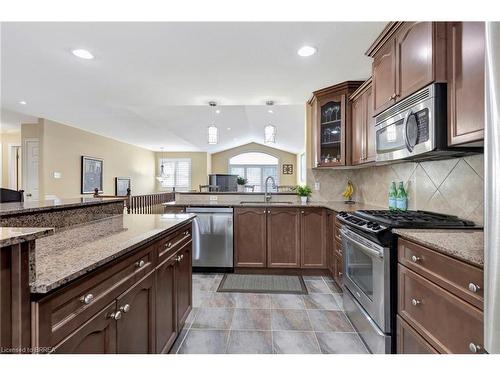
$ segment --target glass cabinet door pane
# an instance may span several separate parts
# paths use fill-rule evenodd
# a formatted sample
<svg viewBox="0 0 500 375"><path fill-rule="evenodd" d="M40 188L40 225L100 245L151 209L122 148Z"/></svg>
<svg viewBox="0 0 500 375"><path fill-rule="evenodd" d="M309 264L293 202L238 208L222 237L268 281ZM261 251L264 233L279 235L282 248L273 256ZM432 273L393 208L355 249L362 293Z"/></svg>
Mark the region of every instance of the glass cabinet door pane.
<svg viewBox="0 0 500 375"><path fill-rule="evenodd" d="M341 100L337 101L330 101L319 108L321 111L320 117L321 121L320 128L320 151L321 163L326 163L339 162L341 161L342 119Z"/></svg>

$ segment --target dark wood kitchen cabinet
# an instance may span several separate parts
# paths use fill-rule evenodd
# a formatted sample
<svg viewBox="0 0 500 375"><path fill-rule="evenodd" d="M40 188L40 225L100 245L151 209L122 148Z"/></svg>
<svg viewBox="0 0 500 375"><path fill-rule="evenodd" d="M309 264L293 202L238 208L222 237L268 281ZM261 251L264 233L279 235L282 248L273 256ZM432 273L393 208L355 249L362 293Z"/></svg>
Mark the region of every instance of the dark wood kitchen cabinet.
<svg viewBox="0 0 500 375"><path fill-rule="evenodd" d="M190 244L188 245L184 245L177 254L177 265L175 269L176 296L177 316L177 325L180 329L183 325L192 308L192 248Z"/></svg>
<svg viewBox="0 0 500 375"><path fill-rule="evenodd" d="M351 139L352 143L351 147L352 155L352 165L359 165L375 161L376 157L376 150L375 127L373 116L372 80L370 78L354 92L350 99L352 103L352 135Z"/></svg>
<svg viewBox="0 0 500 375"><path fill-rule="evenodd" d="M301 268L327 268L326 251L326 232L327 218L325 209L321 208L300 209L300 227L301 233L300 240L301 262Z"/></svg>
<svg viewBox="0 0 500 375"><path fill-rule="evenodd" d="M367 52L367 56L373 57L372 73L373 83L373 114L377 115L397 102L405 98L433 82L438 81L444 82L446 78L446 47L445 24L441 22L390 22Z"/></svg>
<svg viewBox="0 0 500 375"><path fill-rule="evenodd" d="M178 334L177 317L176 291L175 276L175 270L177 262L176 257L171 257L156 268L156 292L155 296L156 316L156 353L163 353L167 352L174 342Z"/></svg>
<svg viewBox="0 0 500 375"><path fill-rule="evenodd" d="M117 352L121 354L141 354L154 353L155 349L155 308L154 297L155 293L154 286L154 273L151 273L128 290L117 299L117 311L121 312L121 318L117 320Z"/></svg>
<svg viewBox="0 0 500 375"><path fill-rule="evenodd" d="M364 82L360 81L347 81L330 87L315 91L312 98L309 102L312 108L312 124L315 153L315 158L314 167L332 167L350 165L351 161L351 154L350 150L351 142L351 136L350 132L351 124L351 102L346 99Z"/></svg>
<svg viewBox="0 0 500 375"><path fill-rule="evenodd" d="M112 314L116 313L116 302L114 301L89 320L72 334L56 346L53 351L54 353L67 354L117 354L116 330L117 332L116 321L112 318Z"/></svg>
<svg viewBox="0 0 500 375"><path fill-rule="evenodd" d="M250 208L242 208L238 207L234 209L234 233L235 267L248 267L265 268L267 264L266 220L267 210L265 207Z"/></svg>
<svg viewBox="0 0 500 375"><path fill-rule="evenodd" d="M448 114L448 145L455 146L464 144L468 145L482 143L484 138L484 98L485 80L484 76L485 52L485 22L450 22L446 24L447 47Z"/></svg>
<svg viewBox="0 0 500 375"><path fill-rule="evenodd" d="M272 207L267 209L267 268L300 268L300 221L299 210L296 208L278 208Z"/></svg>

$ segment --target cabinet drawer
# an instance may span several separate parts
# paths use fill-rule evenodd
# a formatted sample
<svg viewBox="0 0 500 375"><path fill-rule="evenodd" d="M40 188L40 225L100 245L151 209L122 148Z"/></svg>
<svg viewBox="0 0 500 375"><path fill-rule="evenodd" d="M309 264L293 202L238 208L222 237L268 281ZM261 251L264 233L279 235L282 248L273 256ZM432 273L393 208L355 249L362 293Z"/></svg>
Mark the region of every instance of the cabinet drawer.
<svg viewBox="0 0 500 375"><path fill-rule="evenodd" d="M398 245L398 256L399 262L414 271L482 310L483 308L483 270L448 256L408 241L399 238Z"/></svg>
<svg viewBox="0 0 500 375"><path fill-rule="evenodd" d="M339 242L341 242L340 231L342 224L336 219L335 218L334 235L334 239Z"/></svg>
<svg viewBox="0 0 500 375"><path fill-rule="evenodd" d="M160 263L172 255L176 251L182 247L185 243L191 240L192 236L192 229L190 224L189 226L185 226L178 231L168 236L163 238L158 241L158 262Z"/></svg>
<svg viewBox="0 0 500 375"><path fill-rule="evenodd" d="M335 251L338 257L343 258L343 254L342 243L338 241L335 241Z"/></svg>
<svg viewBox="0 0 500 375"><path fill-rule="evenodd" d="M400 264L398 268L399 287L398 298L398 313L419 333L433 346L442 353L470 353L469 348L471 344L483 347L483 313L478 309Z"/></svg>
<svg viewBox="0 0 500 375"><path fill-rule="evenodd" d="M397 354L440 354L426 341L408 324L398 315L397 318Z"/></svg>
<svg viewBox="0 0 500 375"><path fill-rule="evenodd" d="M36 340L39 346L53 346L78 328L95 314L102 309L126 289L154 269L156 243L139 251L132 255L128 255L125 259L117 261L101 271L96 271L80 280L76 280L59 291L57 291L34 304L35 313L39 321L36 336Z"/></svg>

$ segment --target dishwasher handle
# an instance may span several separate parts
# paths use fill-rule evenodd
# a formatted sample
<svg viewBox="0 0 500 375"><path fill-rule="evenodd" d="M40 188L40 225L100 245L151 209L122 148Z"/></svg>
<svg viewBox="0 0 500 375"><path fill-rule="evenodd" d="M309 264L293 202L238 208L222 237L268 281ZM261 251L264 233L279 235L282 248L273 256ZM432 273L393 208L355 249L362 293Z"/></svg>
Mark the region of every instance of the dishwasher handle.
<svg viewBox="0 0 500 375"><path fill-rule="evenodd" d="M233 208L229 207L187 207L186 209L186 213L233 213Z"/></svg>

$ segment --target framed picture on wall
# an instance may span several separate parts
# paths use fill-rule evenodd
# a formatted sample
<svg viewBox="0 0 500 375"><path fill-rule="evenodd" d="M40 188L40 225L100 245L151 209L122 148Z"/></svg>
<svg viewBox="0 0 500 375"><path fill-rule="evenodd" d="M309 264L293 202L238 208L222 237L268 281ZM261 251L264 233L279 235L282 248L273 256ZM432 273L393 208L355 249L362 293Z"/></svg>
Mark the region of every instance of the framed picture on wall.
<svg viewBox="0 0 500 375"><path fill-rule="evenodd" d="M293 173L293 164L283 164L282 169L282 174L287 175L292 175Z"/></svg>
<svg viewBox="0 0 500 375"><path fill-rule="evenodd" d="M131 178L129 177L115 177L115 195L118 196L126 196L129 188L131 188Z"/></svg>
<svg viewBox="0 0 500 375"><path fill-rule="evenodd" d="M103 159L93 157L83 156L81 158L81 194L93 194L96 188L98 189L99 193L103 193Z"/></svg>

